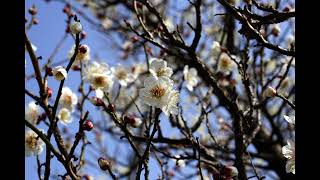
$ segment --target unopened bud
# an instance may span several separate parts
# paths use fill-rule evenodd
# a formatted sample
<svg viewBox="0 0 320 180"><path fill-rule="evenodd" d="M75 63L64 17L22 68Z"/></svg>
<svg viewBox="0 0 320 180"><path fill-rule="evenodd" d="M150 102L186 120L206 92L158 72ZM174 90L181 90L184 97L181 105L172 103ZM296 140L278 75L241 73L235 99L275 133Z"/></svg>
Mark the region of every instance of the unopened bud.
<svg viewBox="0 0 320 180"><path fill-rule="evenodd" d="M105 105L104 101L100 98L94 97L91 99L89 100L91 101L93 105L98 106L104 106Z"/></svg>
<svg viewBox="0 0 320 180"><path fill-rule="evenodd" d="M52 95L52 91L53 92L51 88L49 87L47 87L47 94L49 99Z"/></svg>
<svg viewBox="0 0 320 180"><path fill-rule="evenodd" d="M274 36L278 36L280 34L281 30L279 25L277 24L273 26L271 32Z"/></svg>
<svg viewBox="0 0 320 180"><path fill-rule="evenodd" d="M93 121L87 120L86 120L83 125L83 129L87 131L91 131L92 130L94 126L92 122Z"/></svg>
<svg viewBox="0 0 320 180"><path fill-rule="evenodd" d="M274 96L278 93L277 92L273 87L269 86L268 87L265 91L265 96L268 97L276 97Z"/></svg>
<svg viewBox="0 0 320 180"><path fill-rule="evenodd" d="M71 33L75 35L80 33L82 30L83 29L81 23L79 22L73 22L70 26Z"/></svg>
<svg viewBox="0 0 320 180"><path fill-rule="evenodd" d="M39 20L38 19L34 19L33 18L32 23L36 25L39 24Z"/></svg>
<svg viewBox="0 0 320 180"><path fill-rule="evenodd" d="M45 71L46 69L46 74L49 76L53 76L52 69L51 67L46 67Z"/></svg>
<svg viewBox="0 0 320 180"><path fill-rule="evenodd" d="M110 112L115 112L115 105L113 104L109 104L108 106L108 110L112 111Z"/></svg>
<svg viewBox="0 0 320 180"><path fill-rule="evenodd" d="M85 54L88 50L88 46L86 45L80 45L79 50L80 53Z"/></svg>
<svg viewBox="0 0 320 180"><path fill-rule="evenodd" d="M139 41L139 37L138 36L134 36L132 37L131 38L132 42L135 43Z"/></svg>
<svg viewBox="0 0 320 180"><path fill-rule="evenodd" d="M109 161L106 159L101 157L101 158L98 159L98 163L101 170L105 171L111 168L109 167L111 166Z"/></svg>
<svg viewBox="0 0 320 180"><path fill-rule="evenodd" d="M124 117L124 121L129 124L133 127L136 128L140 126L142 122L142 121L141 119L131 115L125 115Z"/></svg>
<svg viewBox="0 0 320 180"><path fill-rule="evenodd" d="M36 15L37 14L37 10L35 6L34 5L30 8L29 8L28 12L32 15Z"/></svg>
<svg viewBox="0 0 320 180"><path fill-rule="evenodd" d="M80 34L80 39L85 39L87 35L88 34L84 31L83 30Z"/></svg>

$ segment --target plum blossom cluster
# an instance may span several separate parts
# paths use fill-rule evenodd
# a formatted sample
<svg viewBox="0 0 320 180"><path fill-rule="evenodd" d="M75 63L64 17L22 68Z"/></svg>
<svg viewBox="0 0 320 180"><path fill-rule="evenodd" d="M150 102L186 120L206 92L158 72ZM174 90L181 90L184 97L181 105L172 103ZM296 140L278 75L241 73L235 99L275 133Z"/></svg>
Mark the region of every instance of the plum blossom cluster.
<svg viewBox="0 0 320 180"><path fill-rule="evenodd" d="M149 69L151 75L144 80L144 87L139 90L139 95L143 102L148 105L154 107L159 108L165 113L168 117L170 113L175 115L178 114L178 109L177 104L179 100L179 92L173 88L174 84L173 79L170 79L173 73L173 70L167 66L167 62L161 59L151 58L150 71Z"/></svg>

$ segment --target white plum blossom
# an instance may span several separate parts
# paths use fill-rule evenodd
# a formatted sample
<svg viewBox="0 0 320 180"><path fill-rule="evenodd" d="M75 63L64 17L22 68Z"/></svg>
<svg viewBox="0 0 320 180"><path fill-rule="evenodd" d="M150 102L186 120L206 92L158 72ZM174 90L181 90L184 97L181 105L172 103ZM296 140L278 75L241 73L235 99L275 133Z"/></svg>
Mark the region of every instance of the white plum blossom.
<svg viewBox="0 0 320 180"><path fill-rule="evenodd" d="M228 54L224 53L223 52L220 56L218 66L218 71L225 72L227 72L232 71L235 65L233 61L231 59Z"/></svg>
<svg viewBox="0 0 320 180"><path fill-rule="evenodd" d="M197 71L195 68L190 68L190 70L187 64L184 68L183 72L185 81L186 82L186 86L189 91L193 91L194 87L196 86L198 82Z"/></svg>
<svg viewBox="0 0 320 180"><path fill-rule="evenodd" d="M111 69L114 79L118 81L120 85L125 87L126 86L130 83L134 81L135 80L134 76L131 72L131 70L119 64L115 67L112 67Z"/></svg>
<svg viewBox="0 0 320 180"><path fill-rule="evenodd" d="M59 102L62 107L65 108L70 109L68 110L73 111L74 107L78 102L78 98L76 94L72 92L70 88L68 87L63 87L62 90L62 92Z"/></svg>
<svg viewBox="0 0 320 180"><path fill-rule="evenodd" d="M167 78L159 78L155 76L151 76L147 78L146 78L144 82L144 88L140 89L139 91L139 95L141 99L145 104L159 108L168 116L170 115L168 114L178 114L178 109L177 104L179 100L179 92L173 89L173 81Z"/></svg>
<svg viewBox="0 0 320 180"><path fill-rule="evenodd" d="M295 116L290 116L284 115L284 119L289 123L295 125Z"/></svg>
<svg viewBox="0 0 320 180"><path fill-rule="evenodd" d="M221 51L221 47L219 42L217 41L213 41L213 43L211 47L212 52L212 56L217 57L219 56L217 55L219 55Z"/></svg>
<svg viewBox="0 0 320 180"><path fill-rule="evenodd" d="M25 155L27 156L40 155L43 150L44 143L40 137L32 130L28 130L25 134ZM44 130L39 130L42 131Z"/></svg>
<svg viewBox="0 0 320 180"><path fill-rule="evenodd" d="M72 119L70 110L66 108L62 108L62 110L61 108L58 114L58 117L60 121L63 125L66 125L72 122Z"/></svg>
<svg viewBox="0 0 320 180"><path fill-rule="evenodd" d="M81 24L81 23L76 21L76 22L71 23L69 27L70 27L70 29L71 33L75 35L80 33L83 29L82 25Z"/></svg>
<svg viewBox="0 0 320 180"><path fill-rule="evenodd" d="M290 140L288 140L286 146L282 147L282 154L288 159L286 165L286 172L288 173L293 172L291 173L295 174L295 145L294 141Z"/></svg>
<svg viewBox="0 0 320 180"><path fill-rule="evenodd" d="M112 88L113 82L113 78L110 70L108 65L104 63L92 62L94 63L92 63L84 68L83 73L83 80L86 82L90 83L93 88L97 89L101 89L101 90L106 92L110 90Z"/></svg>
<svg viewBox="0 0 320 180"><path fill-rule="evenodd" d="M76 54L76 59L74 63L73 62L73 66L80 65L80 61L81 62L84 64L88 63L91 57L90 54L90 47L88 45L84 44L83 44L79 46L77 56ZM74 44L69 51L67 57L70 61L72 57L74 55L75 49L76 46Z"/></svg>
<svg viewBox="0 0 320 180"><path fill-rule="evenodd" d="M35 125L37 121L40 114L40 109L38 105L33 101L31 101L28 105L25 110L25 119L31 123L31 124Z"/></svg>
<svg viewBox="0 0 320 180"><path fill-rule="evenodd" d="M154 75L154 76L161 77L165 77L170 78L172 76L173 72L172 68L168 67L167 66L167 62L161 59L153 58L149 61L151 61L150 68L150 73Z"/></svg>
<svg viewBox="0 0 320 180"><path fill-rule="evenodd" d="M108 65L109 64L104 63L100 63L96 61L93 61L93 62L87 65L83 70L83 80L87 82L89 82L92 77L93 74L103 74L110 75L111 73L111 71Z"/></svg>
<svg viewBox="0 0 320 180"><path fill-rule="evenodd" d="M52 69L52 73L55 79L60 81L64 79L67 79L67 73L66 68L65 70L62 66L58 66Z"/></svg>

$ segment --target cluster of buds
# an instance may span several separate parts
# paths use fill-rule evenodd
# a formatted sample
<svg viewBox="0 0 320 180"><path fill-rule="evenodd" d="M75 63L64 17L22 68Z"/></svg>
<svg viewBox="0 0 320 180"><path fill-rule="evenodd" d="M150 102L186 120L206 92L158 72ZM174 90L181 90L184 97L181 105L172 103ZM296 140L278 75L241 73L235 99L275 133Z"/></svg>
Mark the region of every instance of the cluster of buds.
<svg viewBox="0 0 320 180"><path fill-rule="evenodd" d="M139 127L142 123L142 120L141 119L136 117L132 115L125 115L123 118L124 122L135 128Z"/></svg>

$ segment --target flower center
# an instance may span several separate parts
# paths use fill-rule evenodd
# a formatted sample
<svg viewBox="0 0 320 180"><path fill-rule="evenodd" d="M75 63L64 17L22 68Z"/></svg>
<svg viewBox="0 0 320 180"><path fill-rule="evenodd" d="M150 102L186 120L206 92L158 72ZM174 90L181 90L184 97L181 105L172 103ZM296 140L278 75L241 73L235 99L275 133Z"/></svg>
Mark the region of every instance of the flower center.
<svg viewBox="0 0 320 180"><path fill-rule="evenodd" d="M224 59L221 59L221 66L225 68L226 68L230 65L230 61L226 58L222 58Z"/></svg>
<svg viewBox="0 0 320 180"><path fill-rule="evenodd" d="M95 82L96 86L100 87L104 87L107 82L106 78L102 76L99 76L94 79L94 84Z"/></svg>
<svg viewBox="0 0 320 180"><path fill-rule="evenodd" d="M164 68L162 68L157 71L157 76L159 77L165 75L166 71Z"/></svg>
<svg viewBox="0 0 320 180"><path fill-rule="evenodd" d="M119 80L123 80L126 79L127 75L127 72L123 71L125 70L122 70L118 71L116 75Z"/></svg>
<svg viewBox="0 0 320 180"><path fill-rule="evenodd" d="M165 88L161 87L157 85L158 86L156 86L150 90L151 94L155 97L157 98L161 98L165 93L166 89L165 91Z"/></svg>
<svg viewBox="0 0 320 180"><path fill-rule="evenodd" d="M27 144L30 149L35 149L35 148L37 144L37 139L33 136L29 136L26 141Z"/></svg>

